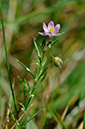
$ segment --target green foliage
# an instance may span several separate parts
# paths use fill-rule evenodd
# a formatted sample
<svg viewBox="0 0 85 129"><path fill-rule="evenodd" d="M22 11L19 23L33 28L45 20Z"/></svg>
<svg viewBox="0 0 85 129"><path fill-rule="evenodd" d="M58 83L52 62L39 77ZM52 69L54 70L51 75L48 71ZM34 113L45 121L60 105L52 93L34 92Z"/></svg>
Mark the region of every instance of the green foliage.
<svg viewBox="0 0 85 129"><path fill-rule="evenodd" d="M37 43L41 49L42 51L42 48L40 44L36 39L34 36L35 45ZM36 51L37 51L37 50L36 49ZM39 50L38 49L38 51L39 51Z"/></svg>
<svg viewBox="0 0 85 129"><path fill-rule="evenodd" d="M37 85L35 85L32 91L33 94L35 91L40 85L46 76L47 73L45 73L43 77L39 82Z"/></svg>
<svg viewBox="0 0 85 129"><path fill-rule="evenodd" d="M10 100L8 105L10 105L8 117L9 117L9 122L7 123L5 128L9 129L11 125L12 127L16 123L15 127L21 128L22 125L23 128L48 129L54 129L59 128L58 125L65 129L80 129L81 124L83 129L85 128L85 117L84 113L85 107L85 72L85 37L85 4L84 0L63 0L65 1L60 0L54 1L56 0L28 0L13 0L13 3L11 0L5 1L7 0L1 0L2 6L2 10L0 6L1 19L0 28L2 28L3 34L3 38L0 31L0 124L0 128L4 128L6 120L7 115L6 114L7 108L8 98L10 98L10 88L11 90L13 100ZM60 24L61 26L60 33L65 32L64 35L50 39L46 36L39 36L37 32L43 32L42 27L43 21L47 25L52 19L55 24ZM54 57L59 56L63 61L63 67L60 69L53 65L52 54ZM44 38L46 42L46 46L42 47L42 42ZM4 41L5 50L6 56L6 60L5 62L3 42ZM19 115L20 120L17 124L17 119L14 118ZM42 107L45 109L42 113L38 112ZM53 42L47 46L47 45L49 41ZM10 125L12 119L14 122ZM16 62L15 58L19 59ZM27 112L29 108L31 111ZM33 103L32 107L29 106ZM3 16L1 15L3 10ZM35 37L32 41L32 37ZM8 69L8 74L6 73ZM69 102L68 110L67 108Z"/></svg>
<svg viewBox="0 0 85 129"><path fill-rule="evenodd" d="M12 83L10 71L9 63L7 51L6 41L5 34L4 24L2 12L1 0L0 3L0 8L1 20L3 33L4 45L5 50L6 60L8 72L9 79L11 91L12 93L13 101L16 113L18 119L18 117L17 109L16 105L14 93L12 86Z"/></svg>
<svg viewBox="0 0 85 129"><path fill-rule="evenodd" d="M34 76L30 69L28 68L22 63L18 60L16 61L27 70L32 76L34 79Z"/></svg>
<svg viewBox="0 0 85 129"><path fill-rule="evenodd" d="M40 110L36 113L30 118L25 122L21 128L24 128L27 123L40 113L43 109Z"/></svg>
<svg viewBox="0 0 85 129"><path fill-rule="evenodd" d="M59 115L52 105L51 105L49 109L57 123L61 125L62 129L68 129L66 127L61 119L60 115Z"/></svg>

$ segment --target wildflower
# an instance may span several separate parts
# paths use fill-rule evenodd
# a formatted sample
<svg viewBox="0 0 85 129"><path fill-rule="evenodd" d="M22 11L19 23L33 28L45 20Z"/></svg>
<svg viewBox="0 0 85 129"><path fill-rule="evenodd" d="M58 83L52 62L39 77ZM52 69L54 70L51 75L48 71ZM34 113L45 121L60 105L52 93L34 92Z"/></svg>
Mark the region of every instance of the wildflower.
<svg viewBox="0 0 85 129"><path fill-rule="evenodd" d="M53 60L54 64L56 67L60 67L61 68L63 64L63 61L58 57L54 57Z"/></svg>
<svg viewBox="0 0 85 129"><path fill-rule="evenodd" d="M57 36L62 34L64 33L58 34L58 33L60 29L60 24L58 24L55 26L54 27L54 22L52 21L51 20L48 24L48 28L45 23L43 23L43 27L44 33L40 32L39 33L40 35L44 35L44 36L48 35L50 37Z"/></svg>

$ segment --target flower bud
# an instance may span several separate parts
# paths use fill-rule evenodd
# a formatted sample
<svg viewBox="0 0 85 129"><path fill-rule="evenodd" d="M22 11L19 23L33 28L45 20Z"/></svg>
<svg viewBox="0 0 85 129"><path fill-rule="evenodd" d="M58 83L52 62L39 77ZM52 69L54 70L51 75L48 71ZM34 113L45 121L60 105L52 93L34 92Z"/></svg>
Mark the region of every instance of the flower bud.
<svg viewBox="0 0 85 129"><path fill-rule="evenodd" d="M60 67L61 68L63 64L63 61L58 57L54 57L53 60L54 64L56 67Z"/></svg>
<svg viewBox="0 0 85 129"><path fill-rule="evenodd" d="M48 47L52 42L53 41L49 41L47 44Z"/></svg>
<svg viewBox="0 0 85 129"><path fill-rule="evenodd" d="M46 43L45 39L44 38L41 44L41 46L43 49Z"/></svg>

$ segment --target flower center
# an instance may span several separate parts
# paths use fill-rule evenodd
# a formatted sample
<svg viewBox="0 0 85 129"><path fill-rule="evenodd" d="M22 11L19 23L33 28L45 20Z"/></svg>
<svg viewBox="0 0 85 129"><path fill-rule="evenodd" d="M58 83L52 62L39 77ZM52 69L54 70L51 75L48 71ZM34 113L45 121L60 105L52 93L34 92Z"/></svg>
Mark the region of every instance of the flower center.
<svg viewBox="0 0 85 129"><path fill-rule="evenodd" d="M55 28L54 26L50 25L50 32L52 35Z"/></svg>

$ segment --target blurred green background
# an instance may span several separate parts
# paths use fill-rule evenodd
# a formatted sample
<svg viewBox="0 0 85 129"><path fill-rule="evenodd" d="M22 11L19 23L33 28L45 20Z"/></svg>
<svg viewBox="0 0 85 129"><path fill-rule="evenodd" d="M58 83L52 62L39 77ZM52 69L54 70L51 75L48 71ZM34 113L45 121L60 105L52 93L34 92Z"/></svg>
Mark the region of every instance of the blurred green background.
<svg viewBox="0 0 85 129"><path fill-rule="evenodd" d="M30 116L37 111L43 107L44 107L44 112L40 113L37 117L27 124L27 129L40 129L42 124L42 129L56 129L60 128L52 115L49 110L48 105L50 102L61 117L65 109L69 102L70 102L69 108L64 119L65 125L70 129L79 129L80 123L82 126L83 117L84 119L85 101L85 44L85 0L27 0L1 0L4 20L7 45L11 74L12 80L14 84L15 93L17 104L22 101L22 97L23 87L19 81L18 76L19 76L23 79L27 79L27 80L31 86L34 82L28 72L20 66L16 60L16 58L22 62L29 68L34 72L35 67L34 62L35 62L34 58L36 57L35 52L33 41L34 36L41 43L44 38L37 33L43 31L42 26L44 21L46 25L52 20L55 24L60 24L61 26L60 32L66 32L60 38L59 36L59 41L49 50L54 56L58 56L62 59L64 64L62 68L58 68L54 66L49 55L47 55L48 68L48 72L46 77L40 88L36 91L35 96L33 100L33 106L28 113L29 117ZM4 121L7 108L7 104L9 99L10 92L8 76L5 57L3 41L3 37L1 27L2 27L0 22L0 103L0 122ZM55 40L57 38L57 37L53 39Z"/></svg>

